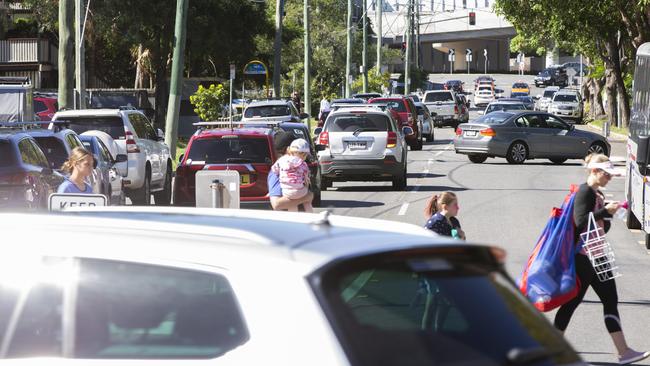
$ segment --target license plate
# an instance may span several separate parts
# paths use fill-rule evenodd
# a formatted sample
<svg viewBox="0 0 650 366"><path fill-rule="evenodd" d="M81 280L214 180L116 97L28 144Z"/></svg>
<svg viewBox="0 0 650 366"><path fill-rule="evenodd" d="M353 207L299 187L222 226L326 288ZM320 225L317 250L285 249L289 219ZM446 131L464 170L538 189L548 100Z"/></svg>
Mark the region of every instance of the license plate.
<svg viewBox="0 0 650 366"><path fill-rule="evenodd" d="M248 174L243 174L241 175L240 176L240 183L241 185L250 184L250 175Z"/></svg>
<svg viewBox="0 0 650 366"><path fill-rule="evenodd" d="M477 131L465 131L464 134L467 137L473 137L477 136Z"/></svg>
<svg viewBox="0 0 650 366"><path fill-rule="evenodd" d="M365 142L349 142L348 144L348 148L352 150L355 150L366 149L366 145L367 146Z"/></svg>

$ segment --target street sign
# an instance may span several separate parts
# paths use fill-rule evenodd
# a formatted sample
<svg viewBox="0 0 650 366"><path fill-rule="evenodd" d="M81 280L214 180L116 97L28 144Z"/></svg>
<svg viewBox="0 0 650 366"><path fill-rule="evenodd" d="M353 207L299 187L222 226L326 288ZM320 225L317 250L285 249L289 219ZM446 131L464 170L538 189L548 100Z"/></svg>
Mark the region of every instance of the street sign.
<svg viewBox="0 0 650 366"><path fill-rule="evenodd" d="M230 64L230 80L234 80L236 75L236 69L235 64Z"/></svg>
<svg viewBox="0 0 650 366"><path fill-rule="evenodd" d="M484 57L487 57L488 52L487 49L484 49L483 51Z"/></svg>
<svg viewBox="0 0 650 366"><path fill-rule="evenodd" d="M48 206L49 211L61 211L72 208L83 208L94 207L107 206L107 200L106 196L98 194L81 194L59 193L54 193L49 195Z"/></svg>
<svg viewBox="0 0 650 366"><path fill-rule="evenodd" d="M266 75L267 71L266 66L262 63L257 61L253 61L246 65L246 66L244 70L244 74L249 75Z"/></svg>
<svg viewBox="0 0 650 366"><path fill-rule="evenodd" d="M472 50L470 49L466 49L466 61L468 62L472 62L473 57Z"/></svg>
<svg viewBox="0 0 650 366"><path fill-rule="evenodd" d="M455 50L453 49L449 49L448 56L448 60L451 62L455 61Z"/></svg>

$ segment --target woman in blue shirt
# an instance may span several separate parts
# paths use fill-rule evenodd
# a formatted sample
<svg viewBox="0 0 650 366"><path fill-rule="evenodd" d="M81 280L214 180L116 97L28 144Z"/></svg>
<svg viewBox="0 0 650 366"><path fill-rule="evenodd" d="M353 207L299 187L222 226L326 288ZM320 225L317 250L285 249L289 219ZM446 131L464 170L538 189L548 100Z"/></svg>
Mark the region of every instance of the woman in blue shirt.
<svg viewBox="0 0 650 366"><path fill-rule="evenodd" d="M461 228L459 221L456 218L459 210L458 199L454 193L450 192L444 192L439 195L435 195L430 199L425 208L425 216L429 218L425 225L426 228L435 232L440 235L448 236L465 240L466 238L464 233Z"/></svg>
<svg viewBox="0 0 650 366"><path fill-rule="evenodd" d="M92 194L92 188L90 184L86 182L86 178L90 176L94 168L94 157L90 152L81 147L76 147L73 150L69 158L63 165L61 169L69 175L58 188L57 193L71 193Z"/></svg>

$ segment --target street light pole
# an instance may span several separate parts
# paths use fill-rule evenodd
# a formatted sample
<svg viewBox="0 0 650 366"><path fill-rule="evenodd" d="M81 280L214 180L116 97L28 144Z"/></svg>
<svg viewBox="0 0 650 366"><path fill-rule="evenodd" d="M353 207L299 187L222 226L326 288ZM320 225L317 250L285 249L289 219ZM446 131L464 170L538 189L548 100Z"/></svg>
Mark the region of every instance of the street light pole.
<svg viewBox="0 0 650 366"><path fill-rule="evenodd" d="M382 33L383 11L383 0L376 0L378 8L376 13L377 15L377 54L376 71L377 75L381 75L381 59L382 41L382 37L383 31Z"/></svg>
<svg viewBox="0 0 650 366"><path fill-rule="evenodd" d="M310 4L309 0L304 0L304 15L303 13L304 21L304 90L304 97L305 113L309 115L307 122L308 127L311 132L311 94L310 87L311 85L310 76L310 23L309 10Z"/></svg>
<svg viewBox="0 0 650 366"><path fill-rule="evenodd" d="M352 0L348 0L347 19L347 39L346 62L346 73L344 85L345 85L345 97L349 98L351 94L351 84L350 80L351 76L351 63L352 53L351 49L352 45Z"/></svg>
<svg viewBox="0 0 650 366"><path fill-rule="evenodd" d="M405 55L404 78L404 95L408 95L410 92L410 64L411 42L411 36L412 14L412 0L408 0L406 18L406 27L407 25L406 34L406 46Z"/></svg>
<svg viewBox="0 0 650 366"><path fill-rule="evenodd" d="M84 19L85 12L84 11L84 0L75 0L75 72L75 90L75 101L74 105L76 109L86 109L85 91L86 87L85 78L85 49L83 37L83 28L85 24Z"/></svg>
<svg viewBox="0 0 650 366"><path fill-rule="evenodd" d="M275 34L274 47L274 58L273 81L273 85L275 97L279 97L281 92L280 88L281 82L281 62L282 40L282 28L283 16L284 0L276 0Z"/></svg>
<svg viewBox="0 0 650 366"><path fill-rule="evenodd" d="M362 25L363 23L363 36L362 57L363 77L362 75L363 81L363 93L368 93L368 84L367 61L367 18L366 14L367 10L367 0L363 0L362 5L363 3L363 10L362 14L363 18Z"/></svg>

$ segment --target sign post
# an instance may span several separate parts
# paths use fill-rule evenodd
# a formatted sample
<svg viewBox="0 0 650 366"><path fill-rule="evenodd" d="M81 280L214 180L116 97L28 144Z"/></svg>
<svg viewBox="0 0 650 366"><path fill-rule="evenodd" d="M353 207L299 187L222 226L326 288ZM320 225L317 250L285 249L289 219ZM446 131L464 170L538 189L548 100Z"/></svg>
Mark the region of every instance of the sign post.
<svg viewBox="0 0 650 366"><path fill-rule="evenodd" d="M455 49L451 48L450 47L448 55L448 59L450 63L450 74L453 74L453 71L455 59Z"/></svg>
<svg viewBox="0 0 650 366"><path fill-rule="evenodd" d="M234 64L230 64L230 87L229 108L229 118L230 126L232 129L233 117L232 109L233 93L233 84L235 79L236 73Z"/></svg>
<svg viewBox="0 0 650 366"><path fill-rule="evenodd" d="M466 54L467 70L467 74L470 74L470 68L472 60L472 50L470 49L466 49Z"/></svg>
<svg viewBox="0 0 650 366"><path fill-rule="evenodd" d="M487 69L488 57L487 59L488 54L488 50L486 49L483 50L483 51L485 62L484 60L485 66L485 73L487 76Z"/></svg>

